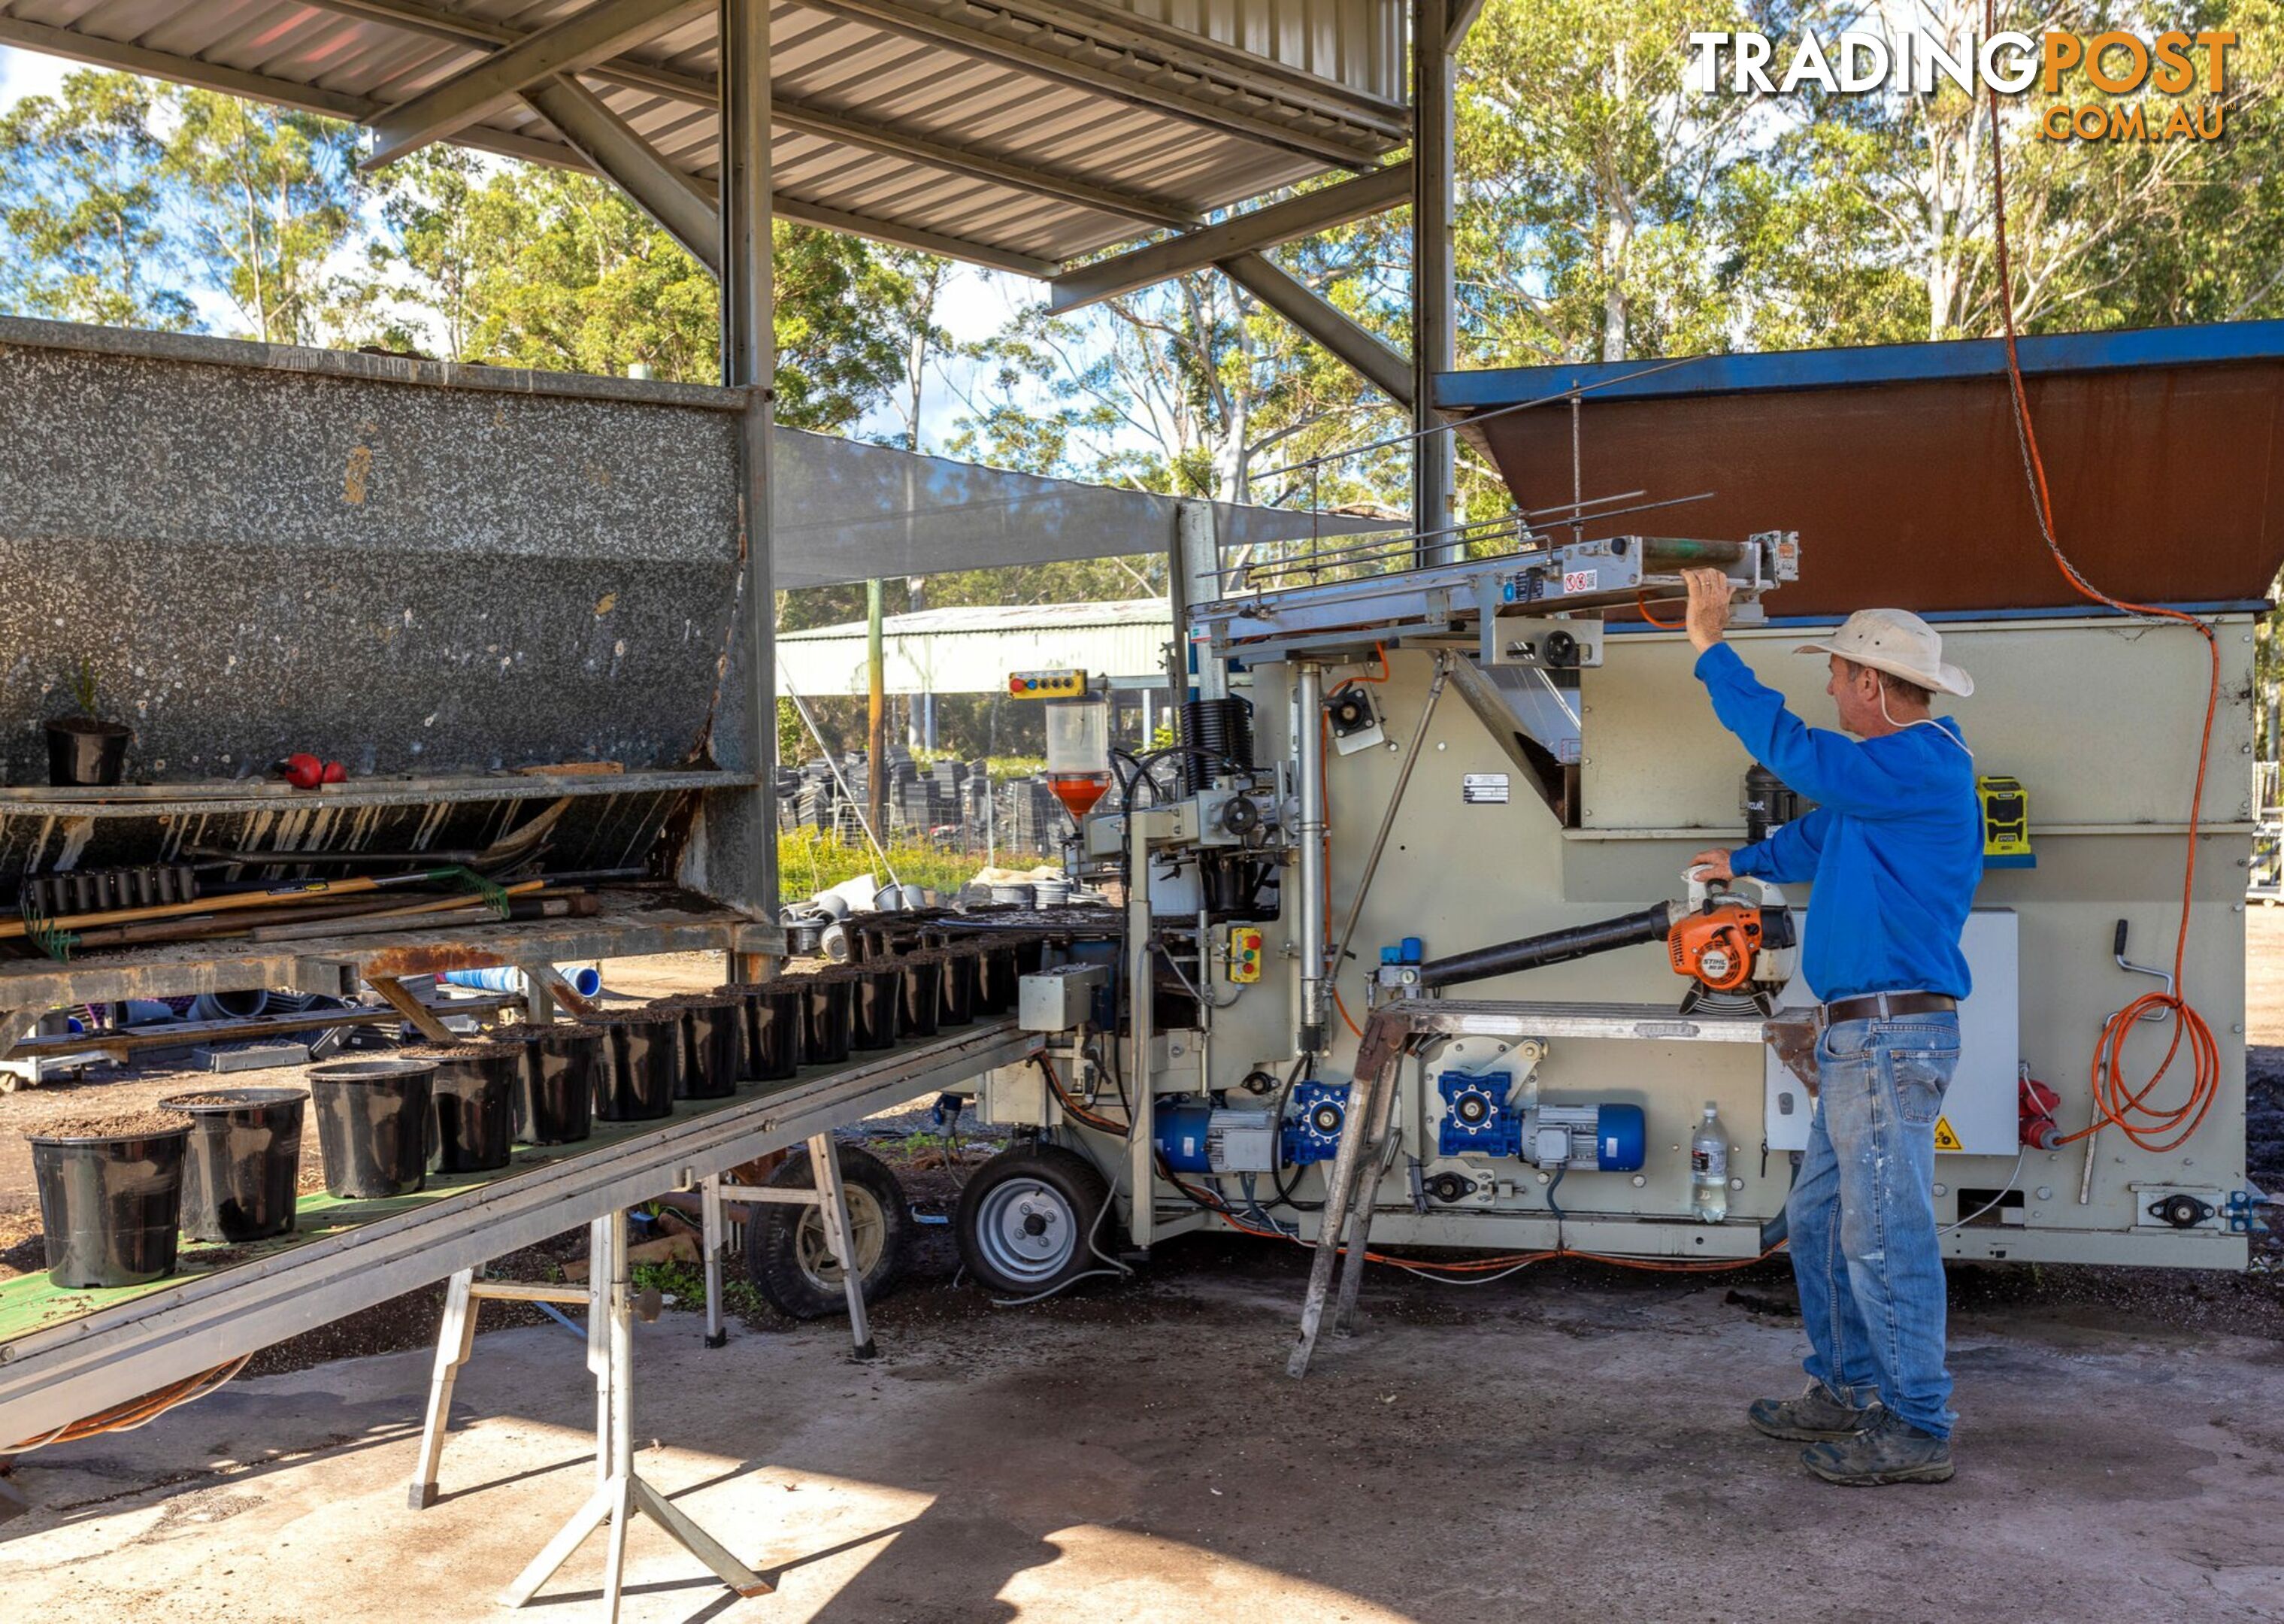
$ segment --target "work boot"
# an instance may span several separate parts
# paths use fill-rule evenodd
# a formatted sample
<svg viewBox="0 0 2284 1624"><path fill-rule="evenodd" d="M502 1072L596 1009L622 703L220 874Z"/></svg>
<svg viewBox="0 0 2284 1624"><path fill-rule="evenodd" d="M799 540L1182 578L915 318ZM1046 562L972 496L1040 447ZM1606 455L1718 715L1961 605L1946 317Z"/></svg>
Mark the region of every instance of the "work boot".
<svg viewBox="0 0 2284 1624"><path fill-rule="evenodd" d="M1763 1399L1753 1401L1748 1409L1748 1421L1757 1431L1775 1439L1801 1441L1850 1439L1875 1424L1881 1409L1876 1402L1859 1408L1838 1397L1819 1381L1811 1378L1801 1397L1787 1400Z"/></svg>
<svg viewBox="0 0 2284 1624"><path fill-rule="evenodd" d="M1847 1439L1815 1443L1802 1453L1802 1463L1825 1481L1844 1486L1879 1486L1893 1484L1948 1481L1954 1474L1949 1441L1910 1425L1884 1409L1873 1425Z"/></svg>

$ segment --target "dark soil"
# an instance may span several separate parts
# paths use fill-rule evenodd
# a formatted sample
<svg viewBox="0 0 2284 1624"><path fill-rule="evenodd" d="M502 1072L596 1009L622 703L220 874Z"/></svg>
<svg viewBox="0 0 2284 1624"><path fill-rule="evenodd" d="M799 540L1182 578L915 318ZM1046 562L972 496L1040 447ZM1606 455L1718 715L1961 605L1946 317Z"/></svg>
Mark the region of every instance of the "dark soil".
<svg viewBox="0 0 2284 1624"><path fill-rule="evenodd" d="M223 1089L204 1090L169 1097L161 1102L162 1111L216 1110L258 1107L279 1104L294 1097L308 1098L307 1091L292 1089Z"/></svg>
<svg viewBox="0 0 2284 1624"><path fill-rule="evenodd" d="M87 1138L145 1136L183 1130L189 1126L183 1113L154 1108L72 1116L43 1125L33 1136L38 1138Z"/></svg>

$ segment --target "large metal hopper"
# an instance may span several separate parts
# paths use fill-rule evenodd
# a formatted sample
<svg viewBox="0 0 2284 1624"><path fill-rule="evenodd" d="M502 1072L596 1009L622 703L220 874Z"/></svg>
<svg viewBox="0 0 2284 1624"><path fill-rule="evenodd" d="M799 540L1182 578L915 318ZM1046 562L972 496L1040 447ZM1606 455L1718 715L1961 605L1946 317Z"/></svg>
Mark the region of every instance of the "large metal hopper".
<svg viewBox="0 0 2284 1624"><path fill-rule="evenodd" d="M1974 341L1454 373L1438 378L1436 403L1490 453L1521 507L1540 509L1572 498L1572 410L1559 396L1578 387L1579 489L1587 496L1644 488L1653 499L1716 493L1670 512L1688 534L1725 535L1779 523L1801 535L1802 572L1776 607L1783 618L1829 618L1868 604L1893 604L1926 613L2043 609L2081 604L2048 555L2035 522L1998 341ZM2020 353L2063 548L2087 577L2119 597L2177 605L2214 605L2264 597L2284 561L2284 321L2024 339ZM1495 416L1498 409L1550 395L1553 402Z"/></svg>

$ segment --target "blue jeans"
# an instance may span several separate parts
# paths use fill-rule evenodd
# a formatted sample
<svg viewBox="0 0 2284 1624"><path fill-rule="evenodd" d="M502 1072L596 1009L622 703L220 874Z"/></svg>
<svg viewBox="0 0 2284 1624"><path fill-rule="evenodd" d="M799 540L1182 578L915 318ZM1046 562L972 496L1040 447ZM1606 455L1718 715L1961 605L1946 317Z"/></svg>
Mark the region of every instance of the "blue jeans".
<svg viewBox="0 0 2284 1624"><path fill-rule="evenodd" d="M1875 1397L1912 1426L1947 1439L1956 1417L1947 1403L1953 1385L1944 1365L1945 1287L1932 1200L1935 1123L1959 1058L1959 1027L1955 1012L1836 1022L1823 1032L1817 1049L1820 1085L1804 1157L1787 1203L1790 1253L1811 1351L1803 1368L1834 1394L1860 1404Z"/></svg>

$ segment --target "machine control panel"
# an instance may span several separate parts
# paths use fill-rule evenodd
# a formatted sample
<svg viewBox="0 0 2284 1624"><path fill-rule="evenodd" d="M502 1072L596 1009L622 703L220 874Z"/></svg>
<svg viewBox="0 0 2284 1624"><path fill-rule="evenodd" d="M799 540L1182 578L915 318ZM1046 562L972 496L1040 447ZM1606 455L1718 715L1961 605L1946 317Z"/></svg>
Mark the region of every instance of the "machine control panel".
<svg viewBox="0 0 2284 1624"><path fill-rule="evenodd" d="M1088 691L1087 675L1083 671L1059 670L1036 670L1012 673L1008 679L1008 694L1013 698L1026 699L1052 699L1084 698Z"/></svg>
<svg viewBox="0 0 2284 1624"><path fill-rule="evenodd" d="M1263 936L1261 930L1254 926L1239 925L1229 927L1227 933L1227 979L1232 985L1248 985L1258 982L1262 976Z"/></svg>

